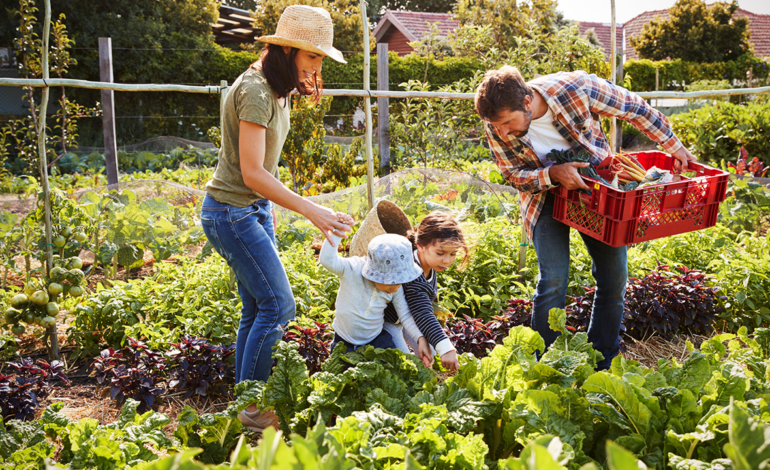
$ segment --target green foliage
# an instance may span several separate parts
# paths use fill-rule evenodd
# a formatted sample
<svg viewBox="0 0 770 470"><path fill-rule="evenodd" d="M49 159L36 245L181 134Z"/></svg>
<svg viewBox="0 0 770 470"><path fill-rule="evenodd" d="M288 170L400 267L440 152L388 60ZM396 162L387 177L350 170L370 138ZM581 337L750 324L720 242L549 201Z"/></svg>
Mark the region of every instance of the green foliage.
<svg viewBox="0 0 770 470"><path fill-rule="evenodd" d="M519 279L518 264L519 242L521 238L520 227L511 225L507 219L497 218L478 226L466 224L466 237L472 238L472 255L467 267L463 267L459 263L449 268L442 276L439 292L440 302L457 316L467 315L488 320L494 315L498 314L507 304L508 300L514 297L521 297L531 293L531 288L527 284L532 281L532 273L524 273L524 278ZM534 256L534 250L530 250L530 257Z"/></svg>
<svg viewBox="0 0 770 470"><path fill-rule="evenodd" d="M707 106L671 117L672 130L699 160L717 163L722 162L736 162L739 156L740 148L745 146L750 157L757 156L766 164L770 164L770 143L766 136L770 135L770 103L748 103L744 105L738 105L727 102L721 102L711 106Z"/></svg>
<svg viewBox="0 0 770 470"><path fill-rule="evenodd" d="M623 69L625 77L630 77L630 89L637 92L656 90L655 72L657 68L659 77L658 88L662 90L681 89L687 84L703 80L727 80L732 83L736 80L743 81L748 75L761 82L768 78L768 60L755 57L750 53L746 53L735 59L712 63L689 62L679 59L654 61L647 59L633 59L624 63Z"/></svg>
<svg viewBox="0 0 770 470"><path fill-rule="evenodd" d="M669 16L666 20L658 16L644 26L640 35L631 39L631 44L640 57L661 60L668 57L694 62L718 62L735 59L742 54L750 51L748 28L748 20L743 17L734 17L734 13L739 7L737 0L731 3L719 2L709 6L702 0L679 0L669 10Z"/></svg>
<svg viewBox="0 0 770 470"><path fill-rule="evenodd" d="M768 406L764 398L770 389L768 335L765 329L750 337L744 329L704 341L699 350L689 345L689 356L682 361L661 359L656 370L617 356L608 371L593 371L601 357L587 341L586 333L571 333L565 326L565 312L554 308L549 315L549 325L562 334L546 353L539 334L519 325L482 360L463 354L459 372L438 384L435 374L414 357L397 351L365 348L346 354L338 347L320 371L310 377L294 344L282 343L277 347L275 372L267 383L244 382L236 386L237 399L225 412L198 416L188 407L181 412L172 439L162 432L170 419L159 413L136 414L137 403L129 400L115 423L103 425L88 417L75 423L61 414L62 404L54 404L34 423L11 421L0 426L0 456L5 467L39 466L45 457L73 469L118 467L211 469L229 459L228 468L335 468L364 468L487 469L496 462L499 469L597 469L602 462L611 470L682 468L761 468L768 459L764 436L770 431ZM280 412L284 434L267 428L255 449L246 444L236 413L250 403Z"/></svg>
<svg viewBox="0 0 770 470"><path fill-rule="evenodd" d="M516 37L526 36L529 32L526 27L527 23L536 25L537 30L548 33L557 21L556 10L556 2L551 0L533 0L529 2L518 2L514 0L495 2L491 4L476 0L460 0L455 4L454 11L461 25L469 24L480 25L492 25L494 43L505 49L515 46Z"/></svg>
<svg viewBox="0 0 770 470"><path fill-rule="evenodd" d="M74 317L67 334L76 348L75 357L96 355L105 344L116 349L122 347L127 335L143 339L151 348L158 349L173 342L178 342L183 333L206 338L216 344L229 344L235 341L241 307L238 295L230 291L228 269L219 258L212 257L205 261L184 260L178 264L172 263L156 263L156 273L146 278L128 283L116 282L113 288L98 288L96 293L74 311Z"/></svg>

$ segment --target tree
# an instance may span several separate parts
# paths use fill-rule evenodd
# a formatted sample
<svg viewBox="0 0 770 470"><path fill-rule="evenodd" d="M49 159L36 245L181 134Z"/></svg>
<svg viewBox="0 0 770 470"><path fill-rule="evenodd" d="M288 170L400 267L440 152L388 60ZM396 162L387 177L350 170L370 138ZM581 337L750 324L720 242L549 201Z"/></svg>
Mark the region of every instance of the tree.
<svg viewBox="0 0 770 470"><path fill-rule="evenodd" d="M568 24L560 13L556 11L556 0L531 0L527 2L520 2L516 0L458 0L454 10L461 25L473 24L478 26L491 25L495 44L502 49L507 49L515 44L515 37L525 36L530 33L529 26L532 22L545 32L557 30Z"/></svg>
<svg viewBox="0 0 770 470"><path fill-rule="evenodd" d="M258 2L257 9L252 11L252 16L254 20L253 26L266 35L274 34L281 14L285 8L291 5L306 5L325 8L330 13L334 28L334 47L344 52L361 52L363 48L363 32L359 0L265 0ZM374 41L370 39L370 45L374 46Z"/></svg>
<svg viewBox="0 0 770 470"><path fill-rule="evenodd" d="M643 27L641 34L637 37L631 39L631 44L640 57L655 60L674 59L678 58L690 62L705 62L709 63L733 60L751 50L748 33L748 20L744 18L737 18L733 16L739 6L736 0L731 3L718 2L708 7L703 0L679 0L669 11L669 18L665 19L659 16Z"/></svg>
<svg viewBox="0 0 770 470"><path fill-rule="evenodd" d="M376 15L383 14L385 10L401 10L418 12L451 13L456 0L374 0L368 3L372 15Z"/></svg>

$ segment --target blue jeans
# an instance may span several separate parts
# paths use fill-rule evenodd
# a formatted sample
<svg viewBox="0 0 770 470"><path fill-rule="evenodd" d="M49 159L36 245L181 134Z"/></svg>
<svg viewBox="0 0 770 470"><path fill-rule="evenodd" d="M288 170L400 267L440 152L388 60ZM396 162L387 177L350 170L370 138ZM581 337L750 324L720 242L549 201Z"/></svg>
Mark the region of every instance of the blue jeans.
<svg viewBox="0 0 770 470"><path fill-rule="evenodd" d="M234 271L238 281L238 291L242 301L241 319L236 341L236 383L246 380L266 381L271 373L273 348L282 337L284 325L295 318L296 305L289 281L277 250L270 201L263 199L249 206L242 208L220 203L207 194L202 206L201 223L208 240Z"/></svg>
<svg viewBox="0 0 770 470"><path fill-rule="evenodd" d="M582 238L593 261L592 273L597 285L588 332L588 340L593 343L593 347L604 355L604 360L597 364L597 369L601 370L609 368L612 360L619 352L619 333L624 310L624 299L628 272L626 247L612 247L581 233ZM569 280L570 256L570 227L553 219L554 196L549 192L545 204L536 224L533 235L533 242L537 255L540 274L533 303L532 328L542 336L547 347L555 341L560 334L550 329L548 322L549 311L554 308L565 308L566 296Z"/></svg>
<svg viewBox="0 0 770 470"><path fill-rule="evenodd" d="M389 349L398 349L390 333L383 328L380 334L367 344L373 346L374 348ZM360 347L367 346L365 345L355 346L355 345L345 340L337 334L335 333L333 341L330 347L330 351L333 351L337 343L343 343L347 348L347 352L350 352Z"/></svg>

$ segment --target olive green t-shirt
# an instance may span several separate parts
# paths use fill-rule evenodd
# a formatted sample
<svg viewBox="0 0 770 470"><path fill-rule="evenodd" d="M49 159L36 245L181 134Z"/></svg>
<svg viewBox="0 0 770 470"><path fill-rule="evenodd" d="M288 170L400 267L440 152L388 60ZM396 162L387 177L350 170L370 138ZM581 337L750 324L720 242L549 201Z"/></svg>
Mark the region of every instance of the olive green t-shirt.
<svg viewBox="0 0 770 470"><path fill-rule="evenodd" d="M278 164L282 149L289 130L290 122L289 98L285 100L285 106L281 106L275 94L268 84L261 70L251 67L239 77L228 90L223 111L223 123L221 133L221 144L218 163L212 178L206 185L207 192L218 202L238 207L245 207L264 197L247 186L244 182L241 170L239 147L239 121L243 120L261 125L266 128L265 152L263 168L274 176L278 177Z"/></svg>

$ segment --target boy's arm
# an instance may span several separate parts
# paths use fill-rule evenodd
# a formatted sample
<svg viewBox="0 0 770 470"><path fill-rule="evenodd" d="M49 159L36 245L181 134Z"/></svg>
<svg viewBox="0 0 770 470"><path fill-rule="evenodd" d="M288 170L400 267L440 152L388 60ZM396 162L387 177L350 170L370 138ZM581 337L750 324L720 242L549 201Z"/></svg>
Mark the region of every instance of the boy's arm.
<svg viewBox="0 0 770 470"><path fill-rule="evenodd" d="M419 286L412 283L407 283L402 286L407 304L412 317L421 333L436 350L440 357L446 353L455 349L451 341L446 335L443 329L434 314L431 296L423 289Z"/></svg>
<svg viewBox="0 0 770 470"><path fill-rule="evenodd" d="M319 254L319 263L332 273L338 276L342 276L347 266L349 266L349 260L338 255L337 247L341 241L341 237L331 234L330 235L335 245L331 245L328 240L325 239Z"/></svg>

